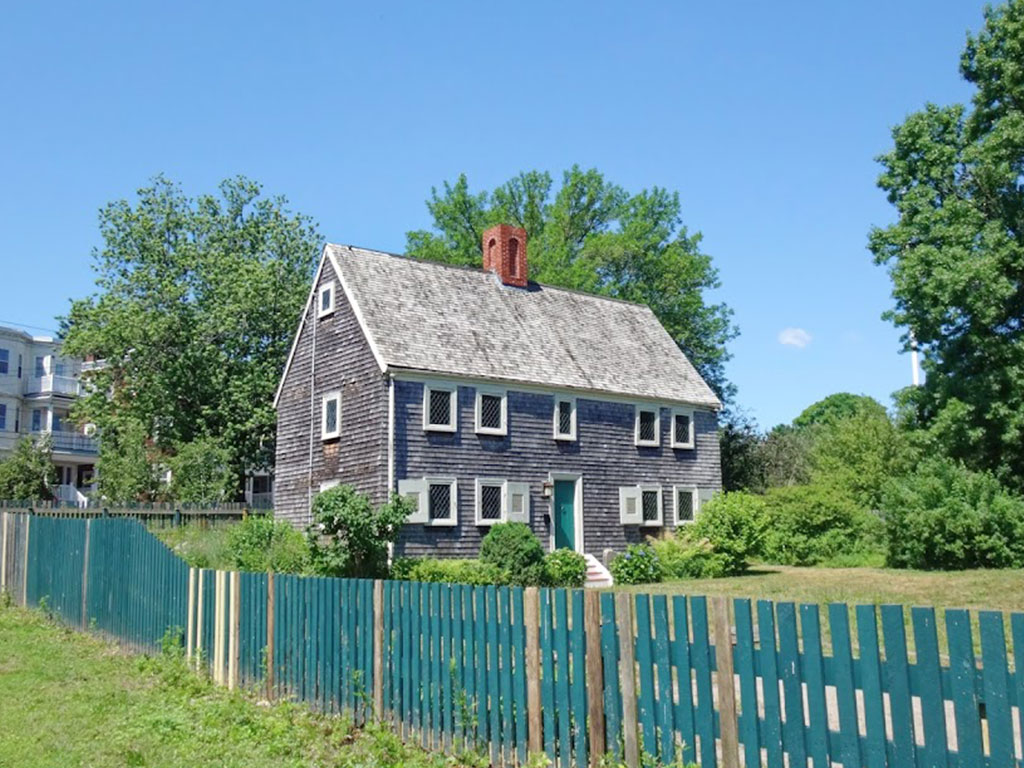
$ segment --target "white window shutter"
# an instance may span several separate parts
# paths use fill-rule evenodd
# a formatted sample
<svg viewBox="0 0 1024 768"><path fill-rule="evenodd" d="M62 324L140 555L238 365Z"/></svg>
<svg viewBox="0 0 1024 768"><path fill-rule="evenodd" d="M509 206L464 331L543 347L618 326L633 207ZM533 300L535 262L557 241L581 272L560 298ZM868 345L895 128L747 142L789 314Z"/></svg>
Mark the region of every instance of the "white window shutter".
<svg viewBox="0 0 1024 768"><path fill-rule="evenodd" d="M411 501L414 507L413 511L405 521L409 524L424 524L428 522L428 510L425 495L425 482L421 479L406 479L398 481L398 491L399 495Z"/></svg>
<svg viewBox="0 0 1024 768"><path fill-rule="evenodd" d="M715 495L716 491L712 489L705 489L698 489L698 498L699 502L696 512L699 512L702 507Z"/></svg>
<svg viewBox="0 0 1024 768"><path fill-rule="evenodd" d="M507 482L506 519L510 522L530 523L530 483L514 482Z"/></svg>
<svg viewBox="0 0 1024 768"><path fill-rule="evenodd" d="M626 525L639 525L643 523L642 507L640 490L638 486L628 486L619 488L620 504L620 514L621 524Z"/></svg>

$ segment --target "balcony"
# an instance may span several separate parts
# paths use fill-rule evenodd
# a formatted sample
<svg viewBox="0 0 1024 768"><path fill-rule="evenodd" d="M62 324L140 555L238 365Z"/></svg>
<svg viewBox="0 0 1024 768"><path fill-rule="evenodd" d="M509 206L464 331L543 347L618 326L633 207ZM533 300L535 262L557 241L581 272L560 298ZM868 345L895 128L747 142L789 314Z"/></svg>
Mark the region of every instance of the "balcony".
<svg viewBox="0 0 1024 768"><path fill-rule="evenodd" d="M54 453L69 453L81 455L98 455L98 445L96 439L78 432L59 430L43 430L31 433L35 437L50 436L52 443L52 449Z"/></svg>
<svg viewBox="0 0 1024 768"><path fill-rule="evenodd" d="M45 375L40 377L32 377L28 383L27 394L54 394L72 397L77 397L81 395L81 385L78 379L71 376Z"/></svg>

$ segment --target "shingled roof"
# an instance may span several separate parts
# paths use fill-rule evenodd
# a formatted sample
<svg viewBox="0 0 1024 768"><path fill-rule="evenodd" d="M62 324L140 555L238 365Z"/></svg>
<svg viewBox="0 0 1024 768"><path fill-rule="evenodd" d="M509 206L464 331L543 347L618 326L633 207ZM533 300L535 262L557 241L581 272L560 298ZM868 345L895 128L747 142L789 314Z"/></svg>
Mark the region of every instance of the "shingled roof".
<svg viewBox="0 0 1024 768"><path fill-rule="evenodd" d="M718 409L721 403L647 306L531 283L525 289L503 285L494 274L478 269L450 266L355 247L329 244L325 249L383 367L479 379L486 379L691 404Z"/></svg>

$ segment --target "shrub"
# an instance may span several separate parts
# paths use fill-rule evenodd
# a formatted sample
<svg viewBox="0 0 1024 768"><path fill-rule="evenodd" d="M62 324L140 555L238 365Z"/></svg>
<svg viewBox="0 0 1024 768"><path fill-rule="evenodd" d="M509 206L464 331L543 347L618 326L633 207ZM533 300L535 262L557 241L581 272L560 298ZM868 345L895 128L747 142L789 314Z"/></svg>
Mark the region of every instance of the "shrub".
<svg viewBox="0 0 1024 768"><path fill-rule="evenodd" d="M544 563L547 585L557 587L579 588L583 586L586 580L587 567L586 558L577 552L567 548L560 548L546 555Z"/></svg>
<svg viewBox="0 0 1024 768"><path fill-rule="evenodd" d="M480 553L480 561L494 565L503 573L505 583L521 585L536 585L543 584L545 580L544 567L544 554L541 544L530 528L525 523L501 523L493 526L483 540Z"/></svg>
<svg viewBox="0 0 1024 768"><path fill-rule="evenodd" d="M767 507L760 550L765 560L788 565L812 565L839 555L868 550L874 547L879 527L878 518L864 511L847 495L838 489L818 484L771 489L763 498Z"/></svg>
<svg viewBox="0 0 1024 768"><path fill-rule="evenodd" d="M391 574L392 579L427 582L455 583L473 585L484 585L502 583L504 575L496 566L473 559L454 559L432 558L417 559L411 558L401 558L394 561Z"/></svg>
<svg viewBox="0 0 1024 768"><path fill-rule="evenodd" d="M216 503L231 498L237 488L238 480L230 465L231 455L227 448L212 438L200 438L191 442L178 445L175 454L166 461L171 471L169 491L174 500L187 503Z"/></svg>
<svg viewBox="0 0 1024 768"><path fill-rule="evenodd" d="M624 553L617 554L611 561L610 570L615 582L621 584L641 584L659 582L663 576L658 556L653 548L648 544L630 544Z"/></svg>
<svg viewBox="0 0 1024 768"><path fill-rule="evenodd" d="M52 497L48 487L57 481L57 475L52 459L52 443L48 436L35 440L28 435L18 441L12 453L4 460L0 462L0 498L11 500L48 500Z"/></svg>
<svg viewBox="0 0 1024 768"><path fill-rule="evenodd" d="M374 509L368 497L348 485L340 485L318 494L313 503L313 522L307 533L313 570L321 575L374 578L387 576L388 544L394 542L405 520L411 512L410 503L397 495L389 502Z"/></svg>
<svg viewBox="0 0 1024 768"><path fill-rule="evenodd" d="M685 535L690 541L706 543L705 549L709 546L717 564L713 570L721 572L712 575L733 575L741 573L747 568L748 560L757 550L763 536L767 509L763 497L745 492L716 494L701 510L694 524L686 529Z"/></svg>
<svg viewBox="0 0 1024 768"><path fill-rule="evenodd" d="M231 566L244 570L255 571L272 571L284 573L301 573L308 567L309 549L304 536L285 521L276 522L270 517L250 516L229 529L225 549L227 559Z"/></svg>
<svg viewBox="0 0 1024 768"><path fill-rule="evenodd" d="M934 459L922 463L914 473L889 483L883 495L883 512L887 536L887 564L893 567L929 569L956 569L986 567L1024 567L1024 499L1003 488L992 475L970 471L949 460Z"/></svg>
<svg viewBox="0 0 1024 768"><path fill-rule="evenodd" d="M675 533L667 532L657 539L652 540L650 544L658 559L663 578L714 578L729 575L726 557L716 552L710 541L693 538L689 528Z"/></svg>

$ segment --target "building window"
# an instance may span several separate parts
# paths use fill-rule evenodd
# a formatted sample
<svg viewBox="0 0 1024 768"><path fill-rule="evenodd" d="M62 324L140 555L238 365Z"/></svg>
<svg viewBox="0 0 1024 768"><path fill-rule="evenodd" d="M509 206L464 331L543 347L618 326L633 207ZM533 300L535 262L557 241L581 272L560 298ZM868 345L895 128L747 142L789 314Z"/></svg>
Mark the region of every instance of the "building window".
<svg viewBox="0 0 1024 768"><path fill-rule="evenodd" d="M341 402L341 391L336 391L324 395L322 402L322 440L328 440L338 438L340 434Z"/></svg>
<svg viewBox="0 0 1024 768"><path fill-rule="evenodd" d="M477 479L476 484L476 525L491 525L501 522L505 519L504 492L505 482L500 480Z"/></svg>
<svg viewBox="0 0 1024 768"><path fill-rule="evenodd" d="M529 483L517 482L507 482L506 487L506 521L511 522L517 522L530 523L530 488Z"/></svg>
<svg viewBox="0 0 1024 768"><path fill-rule="evenodd" d="M674 487L676 524L686 524L694 521L698 508L698 495L696 487L684 486L678 486Z"/></svg>
<svg viewBox="0 0 1024 768"><path fill-rule="evenodd" d="M429 525L455 525L457 521L456 514L457 495L456 480L452 479L427 479L425 483L427 492L427 516Z"/></svg>
<svg viewBox="0 0 1024 768"><path fill-rule="evenodd" d="M662 495L660 486L645 487L641 486L641 506L642 524L646 526L661 526L663 517L662 514Z"/></svg>
<svg viewBox="0 0 1024 768"><path fill-rule="evenodd" d="M477 389L475 409L476 413L476 433L503 435L507 434L507 396L505 392Z"/></svg>
<svg viewBox="0 0 1024 768"><path fill-rule="evenodd" d="M637 406L636 410L635 433L635 442L637 446L659 446L660 416L658 407Z"/></svg>
<svg viewBox="0 0 1024 768"><path fill-rule="evenodd" d="M32 413L31 428L33 432L38 432L42 431L42 409L33 409Z"/></svg>
<svg viewBox="0 0 1024 768"><path fill-rule="evenodd" d="M576 400L572 398L555 397L554 422L553 427L555 440L576 440L577 419Z"/></svg>
<svg viewBox="0 0 1024 768"><path fill-rule="evenodd" d="M22 363L23 359L22 354L18 354L17 376L20 380L22 376Z"/></svg>
<svg viewBox="0 0 1024 768"><path fill-rule="evenodd" d="M679 449L692 449L694 446L694 428L693 411L685 409L674 409L672 419L672 447Z"/></svg>
<svg viewBox="0 0 1024 768"><path fill-rule="evenodd" d="M8 349L0 348L0 375L7 375L9 372L9 361L10 353Z"/></svg>
<svg viewBox="0 0 1024 768"><path fill-rule="evenodd" d="M436 431L455 432L457 428L457 411L456 406L457 386L444 387L429 385L424 385L424 431Z"/></svg>
<svg viewBox="0 0 1024 768"><path fill-rule="evenodd" d="M6 430L6 414L7 408L6 404L0 404L0 430Z"/></svg>
<svg viewBox="0 0 1024 768"><path fill-rule="evenodd" d="M324 317L331 314L335 311L335 283L333 280L326 283L320 288L318 296L318 317Z"/></svg>
<svg viewBox="0 0 1024 768"><path fill-rule="evenodd" d="M42 377L46 375L45 366L45 357L41 356L37 356L35 359L35 369L34 376L38 378Z"/></svg>

